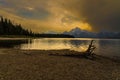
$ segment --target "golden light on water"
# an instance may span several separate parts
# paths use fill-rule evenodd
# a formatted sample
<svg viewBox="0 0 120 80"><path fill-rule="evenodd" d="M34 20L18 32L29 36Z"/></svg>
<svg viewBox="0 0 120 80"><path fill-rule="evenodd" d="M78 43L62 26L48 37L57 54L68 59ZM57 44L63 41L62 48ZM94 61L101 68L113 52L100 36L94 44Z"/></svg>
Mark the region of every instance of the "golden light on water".
<svg viewBox="0 0 120 80"><path fill-rule="evenodd" d="M88 46L87 44L79 44L79 45L74 43L75 41L71 39L35 39L31 41L33 42L32 43L30 42L27 44L25 44L21 45L21 49L30 50L28 49L33 50L57 50L66 49L78 51L82 52L87 50Z"/></svg>

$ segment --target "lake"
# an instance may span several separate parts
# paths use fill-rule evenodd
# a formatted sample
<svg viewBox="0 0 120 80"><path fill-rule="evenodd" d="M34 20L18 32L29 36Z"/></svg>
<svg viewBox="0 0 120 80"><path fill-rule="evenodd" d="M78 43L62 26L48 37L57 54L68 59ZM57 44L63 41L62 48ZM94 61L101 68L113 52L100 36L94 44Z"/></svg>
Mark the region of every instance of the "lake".
<svg viewBox="0 0 120 80"><path fill-rule="evenodd" d="M95 42L93 43L96 47L95 54L96 54L112 57L120 58L120 39L100 39L84 38L40 38L38 39L0 39L0 48L10 48L14 49L29 50L55 50L66 49L78 51L85 51L90 43L91 40L95 40Z"/></svg>

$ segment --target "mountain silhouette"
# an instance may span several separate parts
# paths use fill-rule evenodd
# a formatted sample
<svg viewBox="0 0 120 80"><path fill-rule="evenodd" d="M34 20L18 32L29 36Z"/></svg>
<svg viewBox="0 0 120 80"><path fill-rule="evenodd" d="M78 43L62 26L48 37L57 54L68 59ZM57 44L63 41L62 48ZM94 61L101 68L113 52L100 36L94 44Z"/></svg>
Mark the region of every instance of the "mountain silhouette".
<svg viewBox="0 0 120 80"><path fill-rule="evenodd" d="M97 33L86 31L88 30L81 30L81 29L77 27L73 29L68 32L63 32L63 34L67 34L72 35L77 38L120 38L120 32L114 32L102 31Z"/></svg>

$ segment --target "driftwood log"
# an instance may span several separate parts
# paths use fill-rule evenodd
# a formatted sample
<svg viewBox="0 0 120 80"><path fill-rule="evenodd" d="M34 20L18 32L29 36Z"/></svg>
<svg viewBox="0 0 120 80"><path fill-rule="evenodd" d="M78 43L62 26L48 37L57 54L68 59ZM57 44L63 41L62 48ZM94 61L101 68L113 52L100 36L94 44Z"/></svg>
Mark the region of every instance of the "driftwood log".
<svg viewBox="0 0 120 80"><path fill-rule="evenodd" d="M84 54L86 57L89 56L93 56L94 53L93 53L96 48L93 44L94 40L91 40L90 44L89 44L88 48L85 52Z"/></svg>

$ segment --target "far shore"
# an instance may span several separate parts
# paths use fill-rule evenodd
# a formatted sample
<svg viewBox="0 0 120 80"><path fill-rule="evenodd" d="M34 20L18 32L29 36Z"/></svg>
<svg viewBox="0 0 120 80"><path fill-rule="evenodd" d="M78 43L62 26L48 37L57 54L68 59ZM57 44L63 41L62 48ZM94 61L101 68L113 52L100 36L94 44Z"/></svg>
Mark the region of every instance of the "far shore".
<svg viewBox="0 0 120 80"><path fill-rule="evenodd" d="M29 50L5 49L0 49L0 80L120 80L120 62L113 59L111 59L104 57L96 55L95 54L95 58L93 60L78 56L65 56L65 54L78 54L78 52L67 50Z"/></svg>
<svg viewBox="0 0 120 80"><path fill-rule="evenodd" d="M18 38L17 37L15 38L4 37L0 37L0 40L21 40L28 39L32 39L30 38L26 38L22 37Z"/></svg>
<svg viewBox="0 0 120 80"><path fill-rule="evenodd" d="M62 38L66 38L67 40L67 38L72 39L76 38L74 39L79 39L79 38L84 40L85 39L93 40L93 39L97 40L98 39L107 39L105 40L110 39L120 39L120 38L96 38L92 37L94 38L90 37L78 37L80 38L76 37L72 38L66 37L36 37L32 36L34 37L30 36L26 36L12 35L0 35L0 40L4 40L3 39L5 40L10 39L14 40L12 39L27 39L31 38L29 39L34 38L32 39L39 38L59 38L57 39Z"/></svg>

